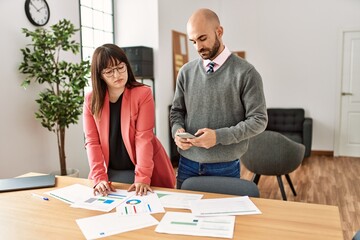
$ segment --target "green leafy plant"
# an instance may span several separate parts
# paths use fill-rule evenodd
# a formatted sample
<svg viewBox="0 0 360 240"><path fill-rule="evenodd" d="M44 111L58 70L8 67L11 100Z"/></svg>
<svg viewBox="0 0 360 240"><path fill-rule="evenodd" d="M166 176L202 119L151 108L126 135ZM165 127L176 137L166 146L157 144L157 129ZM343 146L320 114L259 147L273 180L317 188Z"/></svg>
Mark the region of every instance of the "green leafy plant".
<svg viewBox="0 0 360 240"><path fill-rule="evenodd" d="M79 61L79 63L69 62L63 60L62 53L71 52L75 55L79 53L80 48L80 44L73 40L71 40L73 35L78 31L70 21L64 19L49 27L51 29L40 28L36 28L33 32L23 27L22 31L26 37L31 37L32 43L21 49L23 56L23 60L19 67L20 72L27 76L21 85L26 89L31 82L40 84L46 86L39 94L39 98L35 100L39 106L38 110L34 116L41 121L42 126L55 133L57 137L58 151L59 155L61 175L66 175L65 133L70 124L76 124L82 112L82 107L84 99L84 87L87 85L90 65L89 61Z"/></svg>

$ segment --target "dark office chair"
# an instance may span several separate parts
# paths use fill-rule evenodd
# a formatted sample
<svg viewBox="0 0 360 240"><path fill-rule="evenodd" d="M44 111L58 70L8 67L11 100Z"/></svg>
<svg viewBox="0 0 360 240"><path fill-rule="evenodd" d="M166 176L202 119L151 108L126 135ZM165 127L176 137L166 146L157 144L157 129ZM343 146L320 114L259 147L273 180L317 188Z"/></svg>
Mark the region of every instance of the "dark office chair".
<svg viewBox="0 0 360 240"><path fill-rule="evenodd" d="M302 163L305 149L304 145L297 143L294 141L277 132L269 131L265 131L249 140L249 146L247 151L241 158L242 163L248 170L254 173L253 180L255 184L258 184L261 175L276 176L281 192L283 200L287 200L281 176L285 175L289 185L295 197L296 196L296 192L289 175L293 171Z"/></svg>
<svg viewBox="0 0 360 240"><path fill-rule="evenodd" d="M256 197L260 197L259 191L257 185L250 181L243 179L231 177L213 176L201 176L197 177L191 177L185 180L182 184L181 189L186 190L198 191L215 193L235 195L243 196Z"/></svg>
<svg viewBox="0 0 360 240"><path fill-rule="evenodd" d="M305 150L304 157L308 157L311 155L312 137L312 118L305 117L305 113L304 109L300 108L267 108L268 118L268 122L266 130L274 131L279 132L289 138L296 142L303 144L305 146Z"/></svg>

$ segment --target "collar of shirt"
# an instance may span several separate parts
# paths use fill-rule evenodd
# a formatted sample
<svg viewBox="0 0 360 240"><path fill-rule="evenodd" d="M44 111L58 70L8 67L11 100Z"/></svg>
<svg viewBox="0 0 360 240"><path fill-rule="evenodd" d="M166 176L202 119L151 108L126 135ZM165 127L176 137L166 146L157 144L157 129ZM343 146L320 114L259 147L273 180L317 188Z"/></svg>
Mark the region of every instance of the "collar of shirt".
<svg viewBox="0 0 360 240"><path fill-rule="evenodd" d="M231 51L225 46L223 51L213 60L207 59L203 61L204 68L207 69L210 62L215 62L214 71L214 72L222 66L222 65L227 59L231 54Z"/></svg>

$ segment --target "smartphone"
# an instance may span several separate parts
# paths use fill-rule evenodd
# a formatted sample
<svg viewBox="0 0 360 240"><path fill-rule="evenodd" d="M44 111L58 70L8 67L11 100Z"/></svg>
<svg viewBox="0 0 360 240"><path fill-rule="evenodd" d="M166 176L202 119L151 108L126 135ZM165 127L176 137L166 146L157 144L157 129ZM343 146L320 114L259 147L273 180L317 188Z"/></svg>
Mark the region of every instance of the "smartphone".
<svg viewBox="0 0 360 240"><path fill-rule="evenodd" d="M181 132L183 133L176 133L176 135L182 138L189 138L190 139L195 138L197 137L191 134L186 132Z"/></svg>

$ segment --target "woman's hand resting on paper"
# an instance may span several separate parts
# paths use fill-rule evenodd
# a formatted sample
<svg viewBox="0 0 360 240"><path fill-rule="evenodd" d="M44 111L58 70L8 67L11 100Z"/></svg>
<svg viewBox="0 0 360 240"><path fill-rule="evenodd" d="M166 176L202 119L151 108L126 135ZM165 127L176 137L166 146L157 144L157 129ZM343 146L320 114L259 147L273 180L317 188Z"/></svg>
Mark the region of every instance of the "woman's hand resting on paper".
<svg viewBox="0 0 360 240"><path fill-rule="evenodd" d="M100 181L94 188L94 195L101 194L103 196L107 196L110 191L114 192L115 191L116 191L114 187L112 185L110 181Z"/></svg>
<svg viewBox="0 0 360 240"><path fill-rule="evenodd" d="M132 191L135 190L136 194L137 195L141 195L139 196L146 195L147 195L148 190L149 192L153 192L153 191L150 186L150 185L142 183L134 183L129 187L128 191Z"/></svg>

